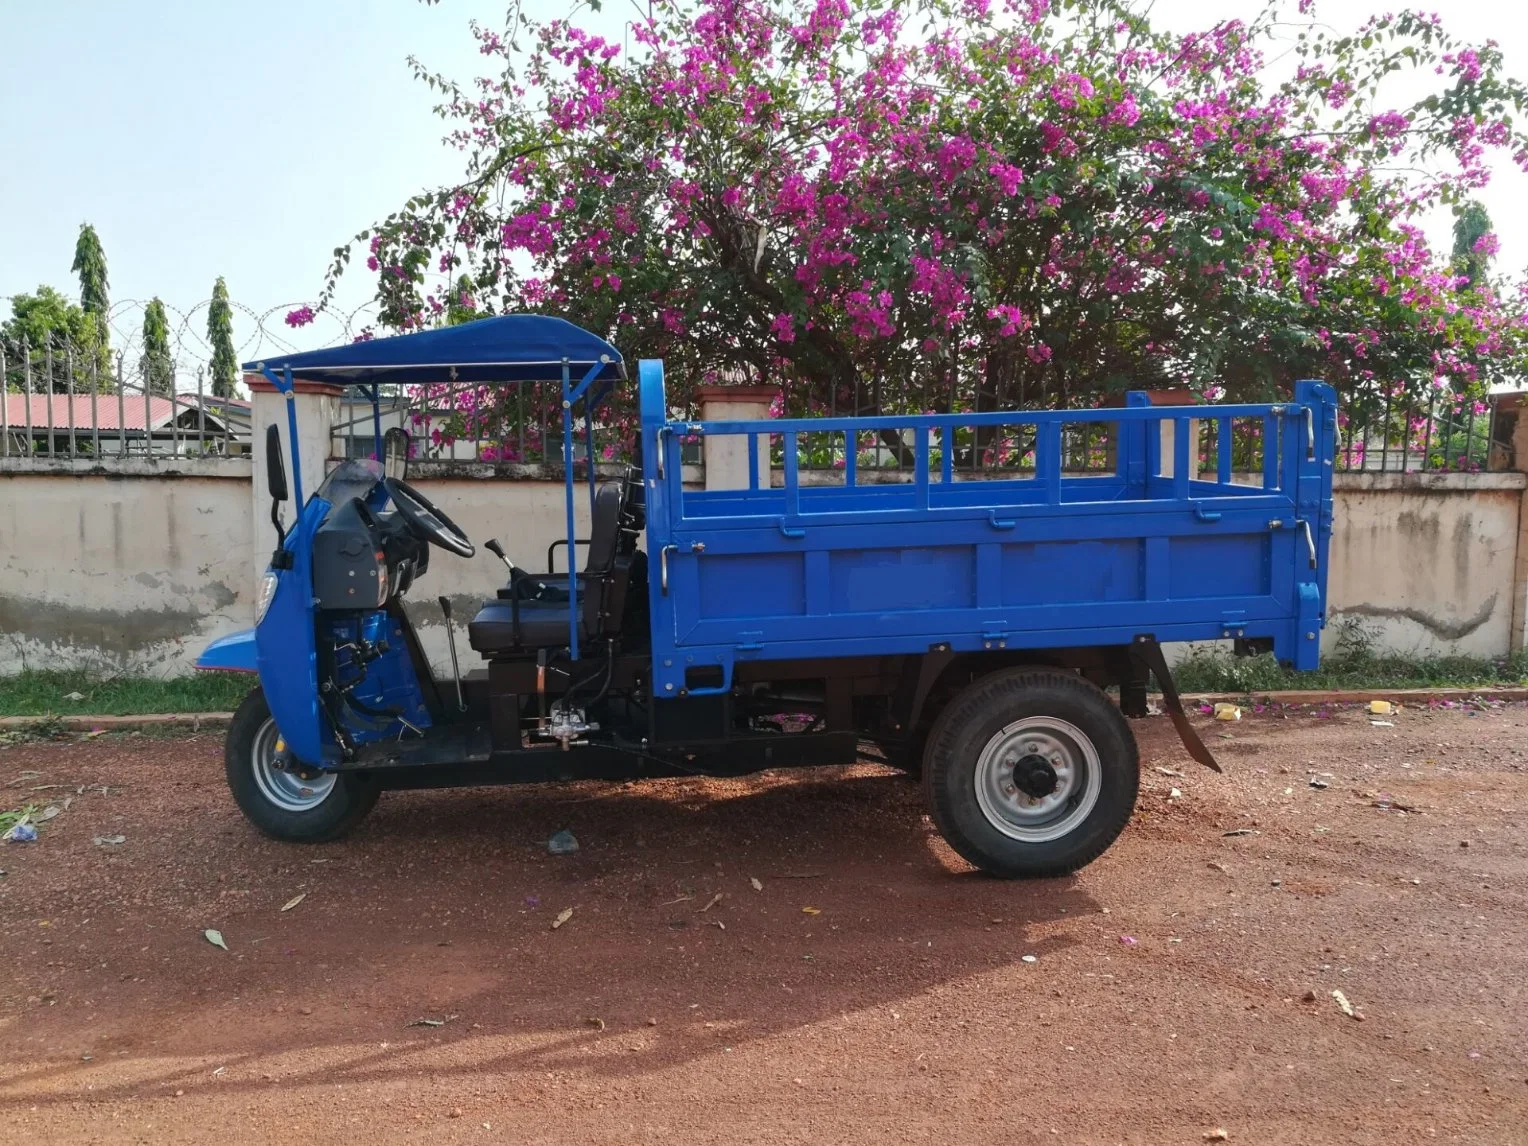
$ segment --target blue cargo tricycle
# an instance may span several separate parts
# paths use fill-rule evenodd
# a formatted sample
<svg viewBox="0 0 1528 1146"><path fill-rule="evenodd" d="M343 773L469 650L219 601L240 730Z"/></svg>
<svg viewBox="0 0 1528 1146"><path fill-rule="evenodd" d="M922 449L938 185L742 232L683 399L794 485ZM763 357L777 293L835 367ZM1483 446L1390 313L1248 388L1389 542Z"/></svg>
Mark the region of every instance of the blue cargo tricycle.
<svg viewBox="0 0 1528 1146"><path fill-rule="evenodd" d="M341 461L304 502L293 412L286 426L298 515L286 529L280 508L290 495L278 426L269 427L266 457L278 543L260 587L254 629L212 643L198 666L259 673L227 736L226 773L236 802L258 829L285 841L331 840L359 822L385 789L739 773L880 759L922 779L933 819L954 850L999 877L1053 876L1089 864L1122 832L1137 798L1139 757L1127 717L1144 716L1152 676L1191 756L1217 767L1184 715L1159 642L1227 639L1301 669L1315 668L1324 619L1336 409L1329 386L1300 381L1289 403L1163 407L1136 392L1119 408L693 423L671 418L660 361L638 363L640 438L625 479L604 483L576 474L575 443L612 387L629 383L622 356L604 340L557 318L517 314L250 364L283 394L306 378L360 387L376 404L382 384L560 382L568 553L584 558L574 574L530 573L490 540L508 579L466 625L469 645L487 664L462 675L451 638L452 676L436 679L401 602L427 570L432 549L471 560L473 541L391 464L377 418L377 460ZM1034 463L1018 473L955 465L958 447L1000 427L1026 434ZM734 440L735 489L685 487L680 447L693 438ZM1111 431L1109 464L1078 472L1063 444L1077 431ZM843 466L828 480L803 466L804 444L826 435L843 443ZM1250 424L1262 442L1254 470L1233 467L1233 423ZM907 459L900 475L858 463L865 443ZM589 537L574 537L576 499L589 498ZM1207 467L1197 449L1206 432L1217 446Z"/></svg>

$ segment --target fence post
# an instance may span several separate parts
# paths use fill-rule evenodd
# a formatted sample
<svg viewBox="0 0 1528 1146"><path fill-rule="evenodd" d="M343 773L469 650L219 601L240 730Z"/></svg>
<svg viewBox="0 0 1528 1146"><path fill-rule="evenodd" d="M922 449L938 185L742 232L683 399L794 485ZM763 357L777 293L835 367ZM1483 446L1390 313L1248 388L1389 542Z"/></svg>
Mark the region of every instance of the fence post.
<svg viewBox="0 0 1528 1146"><path fill-rule="evenodd" d="M145 457L153 456L154 448L152 400L153 396L151 358L146 354L141 358L140 377L142 388L144 419L144 436L143 440Z"/></svg>
<svg viewBox="0 0 1528 1146"><path fill-rule="evenodd" d="M100 388L99 371L100 350L92 346L90 359L91 415L92 437L92 458L99 466L100 448L99 390Z"/></svg>
<svg viewBox="0 0 1528 1146"><path fill-rule="evenodd" d="M297 420L302 486L307 495L316 490L328 473L337 403L344 387L296 379L291 397L284 396L260 374L247 374L243 377L251 396L252 517L255 561L255 585L266 567L275 538L270 522L270 496L266 476L265 443L267 426L278 425L286 464L290 475L291 457L286 410L287 400L294 403ZM283 519L290 528L300 508L289 503L283 509Z"/></svg>
<svg viewBox="0 0 1528 1146"><path fill-rule="evenodd" d="M32 374L30 345L23 339L23 353L24 369L23 378L26 434L24 456L31 457L35 456L35 442L33 434L32 391L31 378Z"/></svg>
<svg viewBox="0 0 1528 1146"><path fill-rule="evenodd" d="M770 406L779 392L777 387L754 385L702 385L696 389L702 421L750 421L768 419ZM706 489L749 489L750 463L747 438L740 435L706 436L702 442ZM756 435L756 469L760 488L767 489L770 485L770 447L769 434Z"/></svg>
<svg viewBox="0 0 1528 1146"><path fill-rule="evenodd" d="M169 388L171 444L171 456L178 456L180 452L180 437L178 424L176 367L172 362L169 372Z"/></svg>
<svg viewBox="0 0 1528 1146"><path fill-rule="evenodd" d="M72 344L65 342L66 404L69 434L67 456L72 459L77 456L76 423L73 400L75 395L74 378L74 365Z"/></svg>
<svg viewBox="0 0 1528 1146"><path fill-rule="evenodd" d="M10 434L9 417L9 395L7 387L6 370L7 362L3 347L0 347L0 457L8 457L10 452L9 445Z"/></svg>
<svg viewBox="0 0 1528 1146"><path fill-rule="evenodd" d="M127 436L125 403L124 352L118 352L116 368L117 422L118 436L117 457L125 457L127 453Z"/></svg>
<svg viewBox="0 0 1528 1146"><path fill-rule="evenodd" d="M56 457L54 395L54 371L53 344L50 336L45 349L45 362L46 376L45 397L47 404L48 417L47 426L48 432L47 455L50 459Z"/></svg>

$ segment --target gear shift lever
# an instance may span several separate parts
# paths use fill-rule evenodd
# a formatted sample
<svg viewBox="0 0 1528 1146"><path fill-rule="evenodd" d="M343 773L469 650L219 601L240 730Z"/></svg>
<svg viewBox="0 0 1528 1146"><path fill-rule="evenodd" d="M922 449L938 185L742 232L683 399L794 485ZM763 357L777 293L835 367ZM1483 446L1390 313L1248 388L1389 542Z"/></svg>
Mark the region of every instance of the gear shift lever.
<svg viewBox="0 0 1528 1146"><path fill-rule="evenodd" d="M490 539L482 546L501 560L508 570L510 577L510 588L512 599L517 602L523 599L539 599L546 587L543 583L535 579L525 570L518 568L505 553L502 547L496 539ZM528 582L534 591L526 592L521 587Z"/></svg>
<svg viewBox="0 0 1528 1146"><path fill-rule="evenodd" d="M495 539L490 539L484 543L484 548L499 558L505 565L512 575L518 570L512 560L508 558L499 542Z"/></svg>

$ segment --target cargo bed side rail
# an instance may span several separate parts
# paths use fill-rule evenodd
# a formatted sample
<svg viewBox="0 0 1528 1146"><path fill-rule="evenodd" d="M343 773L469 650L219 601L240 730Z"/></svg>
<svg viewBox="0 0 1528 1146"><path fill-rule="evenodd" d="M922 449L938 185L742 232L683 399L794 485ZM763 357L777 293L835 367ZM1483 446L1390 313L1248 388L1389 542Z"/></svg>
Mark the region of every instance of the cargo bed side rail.
<svg viewBox="0 0 1528 1146"><path fill-rule="evenodd" d="M661 693L682 693L697 666L721 666L726 680L736 658L828 657L968 649L1124 644L1151 630L1163 641L1244 637L1270 640L1281 659L1314 668L1324 614L1336 414L1334 392L1319 382L1300 382L1291 403L1153 407L1145 395L1131 394L1125 408L706 422L659 419L643 379L648 475L655 671ZM722 436L745 442L747 478L737 489L684 489L680 475L681 441ZM981 446L1018 427L1019 465L982 465ZM1105 464L1078 471L1069 441L1106 442ZM840 464L824 473L805 464L805 453L837 437ZM885 457L888 441L901 467L893 473L864 463Z"/></svg>

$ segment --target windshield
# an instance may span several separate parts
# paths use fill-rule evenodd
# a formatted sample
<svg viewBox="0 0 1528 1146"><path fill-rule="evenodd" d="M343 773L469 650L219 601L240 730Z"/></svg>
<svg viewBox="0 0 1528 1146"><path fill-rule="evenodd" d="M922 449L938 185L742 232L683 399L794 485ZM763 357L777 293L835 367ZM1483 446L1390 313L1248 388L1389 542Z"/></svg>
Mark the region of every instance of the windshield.
<svg viewBox="0 0 1528 1146"><path fill-rule="evenodd" d="M331 471L315 494L332 505L343 505L353 498L365 499L372 489L384 476L384 465L373 459L355 459L342 462Z"/></svg>

